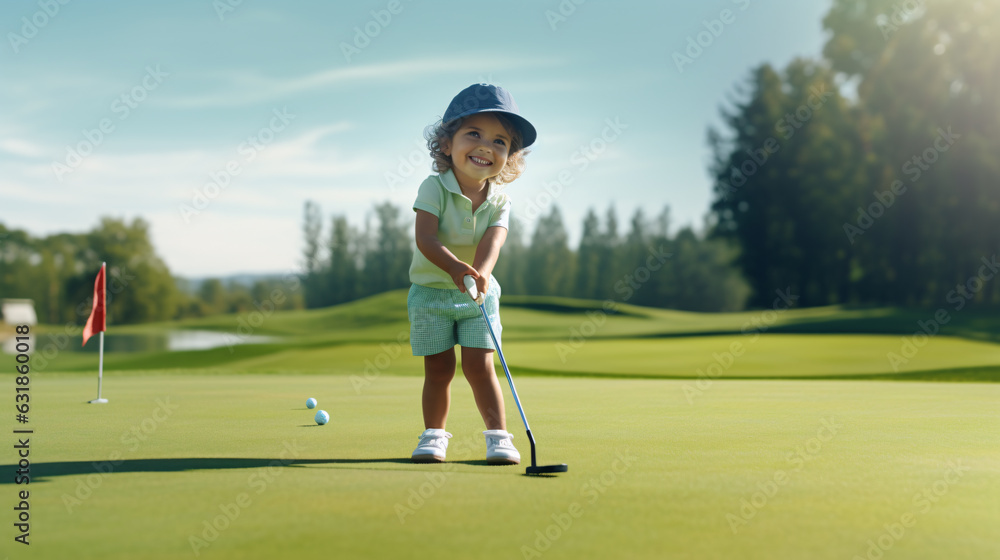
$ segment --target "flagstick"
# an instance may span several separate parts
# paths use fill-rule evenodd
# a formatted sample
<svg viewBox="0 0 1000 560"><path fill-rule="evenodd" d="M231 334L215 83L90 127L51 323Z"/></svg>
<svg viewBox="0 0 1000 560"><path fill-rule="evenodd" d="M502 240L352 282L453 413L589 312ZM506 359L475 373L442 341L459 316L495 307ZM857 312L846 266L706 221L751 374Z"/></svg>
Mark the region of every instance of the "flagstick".
<svg viewBox="0 0 1000 560"><path fill-rule="evenodd" d="M103 362L104 336L104 332L103 330L99 332L99 367L98 390L98 398L88 402L92 404L101 404L108 403L107 399L102 398L102 384ZM106 263L102 263L102 271L105 267ZM106 317L105 319L105 329L106 327Z"/></svg>
<svg viewBox="0 0 1000 560"><path fill-rule="evenodd" d="M95 403L106 403L109 401L101 397L102 391L103 356L104 340L104 331L99 332L99 369L98 398L90 402Z"/></svg>

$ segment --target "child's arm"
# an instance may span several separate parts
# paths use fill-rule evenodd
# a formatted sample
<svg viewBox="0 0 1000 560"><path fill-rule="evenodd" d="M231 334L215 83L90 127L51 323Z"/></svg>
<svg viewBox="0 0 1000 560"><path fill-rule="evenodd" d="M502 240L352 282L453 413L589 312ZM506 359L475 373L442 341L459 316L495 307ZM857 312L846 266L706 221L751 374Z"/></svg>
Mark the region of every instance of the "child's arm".
<svg viewBox="0 0 1000 560"><path fill-rule="evenodd" d="M466 291L463 280L464 275L471 275L478 280L480 275L475 268L460 260L446 247L441 243L437 236L439 225L438 217L426 211L416 210L415 240L418 249L427 259L450 275L456 285L463 293ZM496 259L495 255L490 265L491 271ZM477 248L477 263L479 256L479 252ZM506 230L504 230L504 238L506 235ZM479 248L483 246L481 241Z"/></svg>
<svg viewBox="0 0 1000 560"><path fill-rule="evenodd" d="M495 226L487 228L477 247L473 267L480 273L476 281L478 291L483 294L487 293L489 278L498 258L500 249L501 249L506 239L508 230L504 227Z"/></svg>

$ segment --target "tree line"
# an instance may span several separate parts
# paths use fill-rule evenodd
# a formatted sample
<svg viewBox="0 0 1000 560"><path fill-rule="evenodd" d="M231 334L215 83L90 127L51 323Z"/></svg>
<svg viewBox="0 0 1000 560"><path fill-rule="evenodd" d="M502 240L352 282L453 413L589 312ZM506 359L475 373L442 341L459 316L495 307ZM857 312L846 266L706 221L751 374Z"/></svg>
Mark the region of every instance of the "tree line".
<svg viewBox="0 0 1000 560"><path fill-rule="evenodd" d="M888 0L835 0L823 23L830 35L820 60L797 59L780 71L766 63L752 70L730 107L723 108L724 130L709 129L708 140L713 152L713 237L734 241L739 250L736 262L752 288L751 305L764 306L773 290L790 287L803 305L864 304L927 306L1000 303L997 256L1000 239L1000 157L1000 83L995 76L1000 63L1000 5L972 0L932 0L904 3Z"/></svg>
<svg viewBox="0 0 1000 560"><path fill-rule="evenodd" d="M305 240L300 290L288 291L282 277L257 280L250 285L211 277L197 282L173 276L151 243L148 222L139 217L129 221L105 216L96 227L86 233L60 233L39 237L0 225L0 297L32 298L40 323L83 325L91 311L94 281L103 261L108 261L107 291L109 325L171 320L251 311L277 288L289 297L273 303L277 309L317 308L409 286L408 271L413 253L413 213L386 203L376 204L362 227L350 224L345 216L333 216L325 233L318 205L306 202L303 228ZM505 293L606 299L637 304L703 311L741 309L749 290L730 263L734 252L722 241L708 239L688 228L669 235L666 211L650 220L637 210L626 231L620 234L615 210L609 207L602 220L592 210L585 219L579 247L571 250L559 210L555 207L542 217L530 238L519 220L511 221L508 239L494 272Z"/></svg>
<svg viewBox="0 0 1000 560"><path fill-rule="evenodd" d="M254 302L267 302L272 291L283 287L280 279L258 281L249 286L212 279L193 285L186 280L172 276L166 264L157 256L149 236L149 224L139 217L131 221L104 217L94 229L85 233L59 233L37 238L24 231L0 226L0 298L32 298L40 323L84 325L91 312L95 279L103 261L108 263L106 280L108 324L124 324L198 317L220 313L238 313L255 309ZM278 306L283 309L302 308L302 295L291 293Z"/></svg>
<svg viewBox="0 0 1000 560"><path fill-rule="evenodd" d="M687 227L671 235L667 210L650 219L637 209L626 228L619 229L615 208L608 208L602 219L593 209L584 218L579 246L571 248L559 208L555 206L540 219L530 236L516 216L511 220L506 242L493 273L505 294L571 297L606 300L695 311L726 311L742 309L750 290L731 263L735 252L723 240L709 239ZM408 272L414 249L412 238L413 213L386 202L375 205L364 227L352 226L344 215L332 216L326 229L321 209L313 202L306 202L304 212L304 290L306 307L325 307L389 290L410 287Z"/></svg>

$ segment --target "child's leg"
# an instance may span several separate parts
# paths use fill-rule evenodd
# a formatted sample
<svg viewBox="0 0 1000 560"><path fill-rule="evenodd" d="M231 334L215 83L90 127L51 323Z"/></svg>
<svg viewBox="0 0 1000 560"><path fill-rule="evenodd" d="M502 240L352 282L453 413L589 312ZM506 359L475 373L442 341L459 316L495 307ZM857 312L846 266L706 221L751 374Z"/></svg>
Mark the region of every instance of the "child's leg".
<svg viewBox="0 0 1000 560"><path fill-rule="evenodd" d="M462 359L463 371L472 388L477 405L485 423L487 430L506 430L505 423L504 401L500 385L495 372L493 360L493 349L462 347Z"/></svg>
<svg viewBox="0 0 1000 560"><path fill-rule="evenodd" d="M443 352L424 357L425 371L425 379L422 397L422 405L425 428L444 429L450 405L450 384L454 376L456 367L456 359L454 347Z"/></svg>

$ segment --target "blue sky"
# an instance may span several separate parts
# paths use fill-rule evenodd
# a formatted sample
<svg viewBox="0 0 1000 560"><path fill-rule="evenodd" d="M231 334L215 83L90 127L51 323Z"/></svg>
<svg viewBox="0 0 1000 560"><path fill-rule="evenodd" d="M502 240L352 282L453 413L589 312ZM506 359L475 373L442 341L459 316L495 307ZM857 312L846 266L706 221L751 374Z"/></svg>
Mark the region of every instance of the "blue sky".
<svg viewBox="0 0 1000 560"><path fill-rule="evenodd" d="M767 61L781 68L795 57L818 57L825 38L820 22L831 1L723 0L688 2L509 1L502 4L389 0L347 2L239 0L144 2L38 0L0 3L4 42L0 51L0 223L39 235L60 231L87 231L104 215L150 221L154 245L175 275L192 276L299 270L303 202L317 201L325 216L344 214L359 227L370 215L373 204L388 200L408 210L420 182L430 173L428 156L421 146L423 128L439 118L454 94L473 82L488 82L507 87L540 133L521 178L507 187L515 215L530 225L553 202L560 207L574 244L587 208L603 211L613 202L621 224L640 206L650 217L669 204L674 226L701 226L710 201L706 132L753 67ZM717 36L703 35L703 51L679 70L674 57L713 20Z"/></svg>

